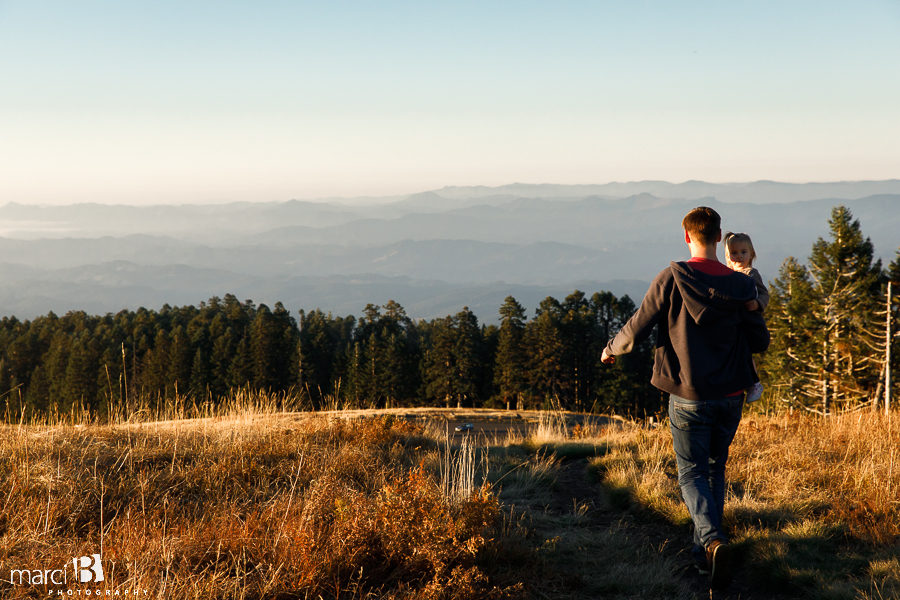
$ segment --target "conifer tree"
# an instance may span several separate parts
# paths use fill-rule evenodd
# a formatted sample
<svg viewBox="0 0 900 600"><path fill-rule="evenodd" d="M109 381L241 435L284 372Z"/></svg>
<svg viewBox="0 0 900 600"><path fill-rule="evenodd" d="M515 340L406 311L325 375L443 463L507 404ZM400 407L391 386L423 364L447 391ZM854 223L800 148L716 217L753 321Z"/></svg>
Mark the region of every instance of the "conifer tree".
<svg viewBox="0 0 900 600"><path fill-rule="evenodd" d="M393 300L389 300L384 306L385 312L378 322L377 335L382 354L377 366L377 378L380 394L384 396L387 407L393 406L396 402L410 399L417 387L415 379L417 372L417 338L414 325L401 305Z"/></svg>
<svg viewBox="0 0 900 600"><path fill-rule="evenodd" d="M278 391L287 391L297 383L299 358L299 334L296 322L281 302L276 302L272 313L274 324L274 346L275 352L274 361L274 389Z"/></svg>
<svg viewBox="0 0 900 600"><path fill-rule="evenodd" d="M369 303L364 310L364 316L360 319L354 335L354 346L352 352L351 379L349 383L356 406L375 407L379 401L378 360L382 352L380 336L378 334L378 325L381 315L379 306Z"/></svg>
<svg viewBox="0 0 900 600"><path fill-rule="evenodd" d="M274 391L279 388L278 358L277 327L275 318L266 304L260 304L250 328L250 346L252 358L253 385L256 389Z"/></svg>
<svg viewBox="0 0 900 600"><path fill-rule="evenodd" d="M41 403L48 408L53 407L64 412L68 410L67 369L72 351L73 340L69 332L65 331L60 328L53 336L41 362L42 369L41 373L47 377L47 398Z"/></svg>
<svg viewBox="0 0 900 600"><path fill-rule="evenodd" d="M814 333L822 325L816 321L812 310L815 294L807 269L793 257L789 257L782 265L777 278L769 284L770 300L765 312L766 321L771 334L770 347L758 364L761 378L769 389L769 396L794 406L805 405L816 401L819 397L821 382L817 358L821 351L821 342Z"/></svg>
<svg viewBox="0 0 900 600"><path fill-rule="evenodd" d="M234 331L231 326L221 322L221 329L217 326L220 333L212 334L214 341L212 345L210 360L210 379L209 386L213 397L222 397L228 392L229 382L229 371L232 359L236 351L236 344Z"/></svg>
<svg viewBox="0 0 900 600"><path fill-rule="evenodd" d="M495 384L495 372L496 360L499 337L499 329L497 325L493 324L483 324L481 328L481 338L482 356L481 363L482 369L479 396L487 407L496 397L497 388Z"/></svg>
<svg viewBox="0 0 900 600"><path fill-rule="evenodd" d="M152 349L144 356L144 369L143 386L152 396L166 398L174 394L173 383L169 378L170 342L169 334L161 327L156 334Z"/></svg>
<svg viewBox="0 0 900 600"><path fill-rule="evenodd" d="M823 347L818 362L822 379L821 408L824 413L850 407L868 399L875 388L880 357L877 320L878 298L882 280L881 261L874 259L874 248L869 238L864 238L858 220L854 220L849 210L842 206L833 208L829 224L831 241L819 238L813 247L809 262L809 271L817 298L812 307L814 317L823 326L816 331Z"/></svg>
<svg viewBox="0 0 900 600"><path fill-rule="evenodd" d="M828 224L830 239L819 238L813 246L807 269L791 259L786 261L772 287L772 298L766 314L774 340L762 364L767 381L780 398L815 412L827 414L856 406L874 396L883 359L883 319L878 318L883 277L880 260L875 259L871 241L864 237L859 223L845 206L833 208Z"/></svg>
<svg viewBox="0 0 900 600"><path fill-rule="evenodd" d="M81 328L81 332L73 341L66 367L62 397L58 399L60 410L67 411L74 406L85 406L93 409L97 408L97 363L96 348L87 330Z"/></svg>
<svg viewBox="0 0 900 600"><path fill-rule="evenodd" d="M244 331L237 344L235 352L229 368L228 378L230 388L242 388L253 384L254 370L254 363L251 348L249 331Z"/></svg>
<svg viewBox="0 0 900 600"><path fill-rule="evenodd" d="M895 285L900 284L900 248L898 248L894 259L889 265L887 272L887 276L888 280L892 281Z"/></svg>
<svg viewBox="0 0 900 600"><path fill-rule="evenodd" d="M498 344L495 363L495 382L502 400L507 407L518 407L527 388L527 380L525 367L526 355L524 344L524 336L526 317L526 309L511 296L507 296L499 311L501 319L501 324L498 336Z"/></svg>
<svg viewBox="0 0 900 600"><path fill-rule="evenodd" d="M418 343L415 327L400 304L392 300L384 305L385 312L381 314L381 307L371 304L367 305L355 331L354 347L351 352L350 387L357 402L363 402L368 406L384 406L400 400L410 400L418 388Z"/></svg>
<svg viewBox="0 0 900 600"><path fill-rule="evenodd" d="M561 330L565 346L563 361L565 383L562 387L566 392L566 398L572 401L566 404L577 411L584 411L586 399L593 396L594 365L598 357L593 355L597 333L596 320L590 303L583 292L576 290L566 297L561 306Z"/></svg>
<svg viewBox="0 0 900 600"><path fill-rule="evenodd" d="M453 318L453 325L455 336L454 353L456 370L455 374L456 382L456 397L458 406L469 406L478 399L483 373L483 341L482 334L477 318L467 306Z"/></svg>
<svg viewBox="0 0 900 600"><path fill-rule="evenodd" d="M547 297L539 304L535 318L528 322L525 332L525 340L528 351L528 361L529 387L537 396L536 400L547 407L559 402L563 370L562 358L565 350L564 340L560 330L560 304L555 298Z"/></svg>
<svg viewBox="0 0 900 600"><path fill-rule="evenodd" d="M191 371L190 382L190 392L194 399L199 401L207 399L210 392L210 369L204 352L202 347L198 347L194 355Z"/></svg>
<svg viewBox="0 0 900 600"><path fill-rule="evenodd" d="M51 380L47 373L47 367L43 364L37 364L29 374L27 385L25 386L24 399L24 406L29 414L34 414L35 411L42 412L49 410L51 408ZM56 406L54 401L52 406Z"/></svg>
<svg viewBox="0 0 900 600"><path fill-rule="evenodd" d="M424 355L425 372L424 376L426 393L429 397L442 404L446 407L450 407L451 401L456 395L456 366L455 335L452 318L448 316L442 319L433 320L429 329L429 343Z"/></svg>
<svg viewBox="0 0 900 600"><path fill-rule="evenodd" d="M169 358L169 365L167 379L173 387L177 389L179 396L188 393L190 386L190 376L193 363L194 352L183 326L179 324L175 326L171 334Z"/></svg>

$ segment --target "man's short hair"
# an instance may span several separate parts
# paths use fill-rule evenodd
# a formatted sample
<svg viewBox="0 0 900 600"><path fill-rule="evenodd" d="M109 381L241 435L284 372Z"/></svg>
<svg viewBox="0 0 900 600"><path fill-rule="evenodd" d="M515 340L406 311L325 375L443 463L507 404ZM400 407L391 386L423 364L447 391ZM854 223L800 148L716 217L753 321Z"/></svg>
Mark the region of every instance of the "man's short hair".
<svg viewBox="0 0 900 600"><path fill-rule="evenodd" d="M716 211L709 207L701 206L691 210L683 219L682 224L683 229L690 234L691 239L704 245L708 245L715 242L721 230L721 217Z"/></svg>

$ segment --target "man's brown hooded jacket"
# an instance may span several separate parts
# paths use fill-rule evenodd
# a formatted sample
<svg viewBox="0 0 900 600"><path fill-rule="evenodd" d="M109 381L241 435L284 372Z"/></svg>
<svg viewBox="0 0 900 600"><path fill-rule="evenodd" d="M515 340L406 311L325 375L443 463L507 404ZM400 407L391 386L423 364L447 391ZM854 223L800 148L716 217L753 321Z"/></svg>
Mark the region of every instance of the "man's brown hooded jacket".
<svg viewBox="0 0 900 600"><path fill-rule="evenodd" d="M607 345L607 354L614 356L630 352L633 346L649 336L654 326L658 326L653 372L651 383L660 390L693 400L710 400L739 392L759 381L751 360L751 353L764 351L769 345L769 335L761 311L746 311L743 304L756 297L756 286L750 277L736 272L726 275L711 275L695 269L689 262L674 262L656 276L637 311Z"/></svg>

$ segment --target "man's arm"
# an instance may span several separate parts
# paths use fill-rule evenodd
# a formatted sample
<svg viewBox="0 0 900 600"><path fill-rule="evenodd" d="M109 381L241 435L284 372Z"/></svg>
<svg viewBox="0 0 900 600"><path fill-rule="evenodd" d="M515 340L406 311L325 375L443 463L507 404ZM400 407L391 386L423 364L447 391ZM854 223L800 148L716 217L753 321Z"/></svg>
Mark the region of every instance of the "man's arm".
<svg viewBox="0 0 900 600"><path fill-rule="evenodd" d="M601 361L605 364L614 364L616 355L625 354L631 352L634 346L648 337L657 323L662 312L666 297L665 286L672 283L671 277L665 277L671 272L667 268L655 278L643 299L637 311L633 314L622 328L608 343L601 354Z"/></svg>

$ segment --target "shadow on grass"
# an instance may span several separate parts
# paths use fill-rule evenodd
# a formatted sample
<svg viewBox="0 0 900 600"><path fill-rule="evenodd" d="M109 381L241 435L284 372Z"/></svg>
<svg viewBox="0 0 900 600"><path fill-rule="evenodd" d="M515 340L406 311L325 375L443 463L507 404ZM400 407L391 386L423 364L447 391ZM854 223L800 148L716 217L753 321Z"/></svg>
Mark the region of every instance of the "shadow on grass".
<svg viewBox="0 0 900 600"><path fill-rule="evenodd" d="M537 443L526 441L490 449L503 511L502 521L495 542L483 555L483 567L496 584L505 585L514 582L525 582L527 597L563 599L620 598L665 599L686 599L695 597L687 585L672 574L676 569L672 559L648 542L634 514L611 508L599 480L588 473L588 461L608 455L611 445L595 439Z"/></svg>
<svg viewBox="0 0 900 600"><path fill-rule="evenodd" d="M528 598L580 599L609 598L639 598L649 600L674 600L694 598L691 589L671 574L676 570L673 561L645 538L642 527L633 514L610 509L601 486L595 479L587 475L587 459L571 458L564 461L555 460L551 473L542 472L536 486L529 485L530 475L526 472L501 491L500 496L504 511L496 542L483 556L483 567L497 585L523 582ZM541 446L538 456L548 448Z"/></svg>
<svg viewBox="0 0 900 600"><path fill-rule="evenodd" d="M835 517L830 504L798 502L793 506L777 505L758 507L732 506L726 501L726 526L732 531L733 545L738 566L731 586L719 598L763 599L801 598L835 600L849 598L880 600L900 597L900 539L886 544L876 544L853 536L848 527ZM590 472L604 492L611 508L635 515L648 526L662 528L677 546L691 544L692 526L689 521L675 517L662 506L642 500L640 491L634 487L610 481L608 467L599 461L591 465ZM742 497L742 487L738 481L729 488L733 495ZM679 494L676 476L671 473L673 492Z"/></svg>
<svg viewBox="0 0 900 600"><path fill-rule="evenodd" d="M645 431L637 436L588 440L496 442L487 449L502 475L500 499L508 514L486 568L502 577L527 582L535 597L572 598L688 598L709 597L705 581L690 570L691 525L682 507L673 457L668 455L659 433ZM726 510L726 525L731 530L739 565L731 588L714 597L747 600L801 598L880 600L900 597L900 549L895 539L877 545L854 535L831 504L808 501L800 491L787 502L751 500L740 479L731 482ZM633 481L622 477L623 464L632 470ZM579 484L574 475L576 468L583 481Z"/></svg>

